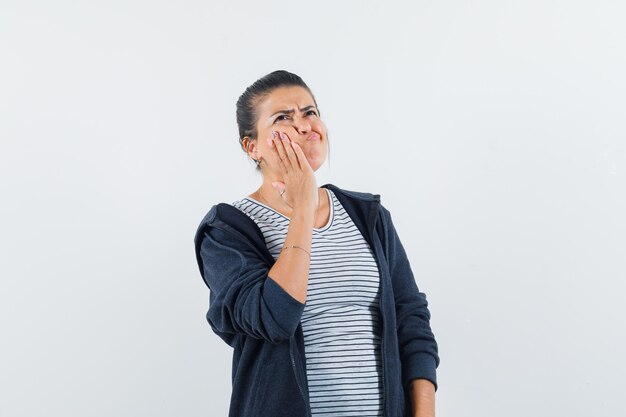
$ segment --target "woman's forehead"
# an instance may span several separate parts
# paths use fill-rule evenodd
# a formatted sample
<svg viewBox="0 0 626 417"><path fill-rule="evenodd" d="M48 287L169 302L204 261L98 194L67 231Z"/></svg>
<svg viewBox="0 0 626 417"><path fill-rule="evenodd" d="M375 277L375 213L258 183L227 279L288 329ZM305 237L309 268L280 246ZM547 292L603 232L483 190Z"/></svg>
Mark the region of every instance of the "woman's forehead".
<svg viewBox="0 0 626 417"><path fill-rule="evenodd" d="M305 88L297 86L291 86L289 87L280 87L274 90L266 96L264 100L260 104L260 108L261 112L268 112L272 113L276 111L298 108L303 108L311 105L316 106L311 95Z"/></svg>

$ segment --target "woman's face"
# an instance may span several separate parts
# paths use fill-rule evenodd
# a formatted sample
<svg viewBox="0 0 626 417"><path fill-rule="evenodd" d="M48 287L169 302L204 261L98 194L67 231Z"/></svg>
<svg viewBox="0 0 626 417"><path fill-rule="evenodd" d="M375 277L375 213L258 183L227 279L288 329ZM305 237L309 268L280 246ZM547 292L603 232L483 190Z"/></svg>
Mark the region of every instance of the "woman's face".
<svg viewBox="0 0 626 417"><path fill-rule="evenodd" d="M272 131L283 132L293 141L300 145L311 167L315 172L324 162L328 151L327 134L325 125L320 118L314 101L307 89L297 86L276 88L258 104L257 139L254 143L254 147L249 145L248 151L257 159L262 157L266 165L263 169L269 169L276 173L280 171L275 158L274 151L269 145L267 139L272 137Z"/></svg>

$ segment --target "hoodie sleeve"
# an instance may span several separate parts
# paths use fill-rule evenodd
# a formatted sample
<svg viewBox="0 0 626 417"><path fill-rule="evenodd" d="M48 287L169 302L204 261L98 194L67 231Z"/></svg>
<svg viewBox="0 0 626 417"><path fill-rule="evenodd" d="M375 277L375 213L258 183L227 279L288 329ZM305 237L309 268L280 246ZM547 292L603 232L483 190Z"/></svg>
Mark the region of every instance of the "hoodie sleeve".
<svg viewBox="0 0 626 417"><path fill-rule="evenodd" d="M268 274L269 269L266 261L260 258L250 245L230 233L219 228L207 227L201 237L199 252L204 281L210 290L209 307L206 317L213 331L232 346L233 335L240 334L277 343L288 339L294 334L305 306L290 295L273 279Z"/></svg>
<svg viewBox="0 0 626 417"><path fill-rule="evenodd" d="M402 379L403 385L408 391L413 379L420 378L431 380L437 390L436 370L440 361L438 354L438 346L430 326L430 314L425 294L419 291L406 253L395 228L389 211L381 205L386 234L386 247L395 300L397 331L402 369Z"/></svg>

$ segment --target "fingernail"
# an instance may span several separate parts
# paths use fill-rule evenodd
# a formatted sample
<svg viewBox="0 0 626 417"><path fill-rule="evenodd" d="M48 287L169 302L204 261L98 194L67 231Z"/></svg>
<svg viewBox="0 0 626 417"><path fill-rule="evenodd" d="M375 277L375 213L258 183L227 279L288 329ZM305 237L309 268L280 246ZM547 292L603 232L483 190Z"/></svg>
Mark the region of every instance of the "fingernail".
<svg viewBox="0 0 626 417"><path fill-rule="evenodd" d="M282 140L285 140L286 139L286 135L282 132L280 132L280 136Z"/></svg>
<svg viewBox="0 0 626 417"><path fill-rule="evenodd" d="M276 134L275 131L272 131L272 135L274 139L276 138Z"/></svg>

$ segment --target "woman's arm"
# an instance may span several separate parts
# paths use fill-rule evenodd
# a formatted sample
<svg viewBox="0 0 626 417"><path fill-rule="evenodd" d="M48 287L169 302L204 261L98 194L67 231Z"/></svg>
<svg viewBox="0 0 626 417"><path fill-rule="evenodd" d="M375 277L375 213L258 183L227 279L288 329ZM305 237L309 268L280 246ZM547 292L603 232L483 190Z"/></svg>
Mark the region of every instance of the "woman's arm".
<svg viewBox="0 0 626 417"><path fill-rule="evenodd" d="M284 280L290 278L289 265L299 266L308 255L297 249L286 250L278 257L283 259L281 271L268 265L268 260L263 257L247 237L249 232L239 227L239 222L244 221L231 214L227 214L228 210L232 210L244 217L246 216L233 207L222 207L223 202L212 207L199 227L195 237L196 253L201 274L210 291L207 319L213 331L231 346L236 342L235 336L242 334L276 343L287 340L293 335L300 321L305 304L296 297L303 297L297 293L297 282L283 288ZM298 221L298 215L294 213L292 238L308 223L312 226L312 220ZM224 215L218 214L225 209ZM304 246L307 242L298 242Z"/></svg>
<svg viewBox="0 0 626 417"><path fill-rule="evenodd" d="M308 254L300 249L296 248L289 248L289 249L281 251L273 266L269 271L268 275L278 283L284 290L301 303L305 305L306 299L310 266L310 258ZM312 239L312 235L315 213L313 209L304 208L293 211L284 243L285 248L293 244L303 247L308 253L311 253Z"/></svg>
<svg viewBox="0 0 626 417"><path fill-rule="evenodd" d="M411 394L412 416L415 417L435 417L435 387L433 383L426 379L414 379L411 388Z"/></svg>

